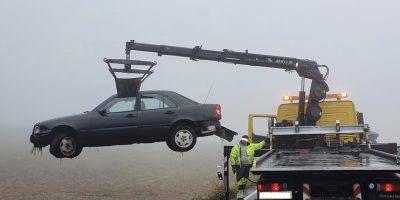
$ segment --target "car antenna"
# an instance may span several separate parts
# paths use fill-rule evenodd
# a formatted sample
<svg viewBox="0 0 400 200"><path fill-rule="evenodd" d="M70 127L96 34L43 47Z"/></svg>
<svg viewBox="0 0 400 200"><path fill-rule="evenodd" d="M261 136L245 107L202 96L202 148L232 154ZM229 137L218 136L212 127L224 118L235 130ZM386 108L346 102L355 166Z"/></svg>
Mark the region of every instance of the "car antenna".
<svg viewBox="0 0 400 200"><path fill-rule="evenodd" d="M204 101L204 104L207 102L208 98L209 97L213 86L215 82L215 80L214 78L211 84L207 95Z"/></svg>

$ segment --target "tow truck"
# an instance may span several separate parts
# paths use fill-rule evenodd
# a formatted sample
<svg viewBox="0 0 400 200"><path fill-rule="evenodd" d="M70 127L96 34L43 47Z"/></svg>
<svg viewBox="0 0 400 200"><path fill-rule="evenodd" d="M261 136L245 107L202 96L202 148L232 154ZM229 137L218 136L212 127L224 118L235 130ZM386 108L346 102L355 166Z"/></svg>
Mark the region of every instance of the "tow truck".
<svg viewBox="0 0 400 200"><path fill-rule="evenodd" d="M220 51L206 50L199 46L192 48L142 43L138 43L133 40L126 42L126 60L130 60L131 51L155 52L160 56L164 55L186 57L194 61L204 60L251 66L282 69L286 71L296 71L301 78L301 89L298 96L285 97L284 100L291 103L279 105L277 115L253 114L249 116L249 135L251 140L256 141L256 136L253 132L252 125L253 119L259 117L267 118L269 130L260 136L270 138L266 148L261 151L253 164L252 173L259 176L254 197L247 197L247 199L400 199L400 159L395 153L397 149L397 144L374 144L370 137L374 135L369 126L363 122L362 114L356 112L353 102L345 100L346 94L328 94L329 88L326 82L329 72L329 68L312 60L250 53L246 50L245 52L238 52L226 49ZM219 174L220 178L224 180L226 200L230 198L229 181L229 166L228 162L231 146L224 146L224 172ZM309 95L304 91L306 78L312 80ZM320 68L325 68L325 74L321 73Z"/></svg>
<svg viewBox="0 0 400 200"><path fill-rule="evenodd" d="M295 122L299 96L285 96L282 104L278 106L277 114L250 114L248 118L248 135L254 143L262 140L266 135L269 139L269 143L263 149L256 153L257 158L251 171L254 175L259 176L255 186L248 188L246 199L400 199L399 160L396 143L377 143L378 134L372 131L368 125L364 123L363 113L356 111L354 103L347 99L347 93L339 93L335 94L327 94L325 101L319 104L324 113L315 126L300 126ZM232 146L224 146L225 171L226 199L229 199L229 166L227 162ZM265 119L265 130L257 134L254 126L257 119Z"/></svg>

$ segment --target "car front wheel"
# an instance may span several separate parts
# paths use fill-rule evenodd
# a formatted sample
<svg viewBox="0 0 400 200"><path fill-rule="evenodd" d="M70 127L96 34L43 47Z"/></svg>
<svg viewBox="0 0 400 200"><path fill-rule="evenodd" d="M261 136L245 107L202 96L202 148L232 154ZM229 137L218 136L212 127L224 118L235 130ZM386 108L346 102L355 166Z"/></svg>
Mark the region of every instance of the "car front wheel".
<svg viewBox="0 0 400 200"><path fill-rule="evenodd" d="M179 125L172 130L172 133L170 137L167 141L167 144L170 149L174 151L181 152L186 152L190 150L195 146L197 138L195 130L191 127L186 125Z"/></svg>
<svg viewBox="0 0 400 200"><path fill-rule="evenodd" d="M50 153L57 158L73 158L77 156L81 153L83 147L79 144L77 139L73 135L64 133L60 133L62 134L57 134L52 140L50 146Z"/></svg>

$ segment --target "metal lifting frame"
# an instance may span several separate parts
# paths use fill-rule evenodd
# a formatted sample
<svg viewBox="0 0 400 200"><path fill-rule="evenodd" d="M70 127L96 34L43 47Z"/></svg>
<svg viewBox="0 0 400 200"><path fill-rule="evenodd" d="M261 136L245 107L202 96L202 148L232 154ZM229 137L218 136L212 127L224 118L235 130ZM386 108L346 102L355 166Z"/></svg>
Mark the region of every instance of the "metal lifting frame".
<svg viewBox="0 0 400 200"><path fill-rule="evenodd" d="M310 79L312 80L307 108L306 112L301 112L305 106L305 98L301 99L299 103L299 111L298 120L301 125L315 125L321 116L321 109L318 103L324 99L329 88L325 81L326 76L322 75L319 69L321 67L328 69L328 67L324 65L319 65L314 61L310 60L268 55L250 53L246 50L245 52L237 52L225 49L221 51L208 50L202 49L202 46L197 46L193 48L180 47L176 46L158 45L142 43L138 43L133 40L126 42L126 59L130 59L130 55L131 51L156 52L159 56L166 55L182 57L187 57L194 61L201 60L215 61L236 64L283 69L286 71L296 71L300 77Z"/></svg>
<svg viewBox="0 0 400 200"><path fill-rule="evenodd" d="M137 60L114 59L110 59L104 58L103 60L108 66L110 72L115 79L118 97L135 97L140 89L142 82L150 76L154 72L150 70L158 63L154 62ZM116 73L135 74L140 74L143 76L134 78L120 78L116 76ZM132 69L132 65L137 65L146 66L150 67L146 70L138 69ZM124 65L124 69L118 68L113 68L110 64L120 64Z"/></svg>

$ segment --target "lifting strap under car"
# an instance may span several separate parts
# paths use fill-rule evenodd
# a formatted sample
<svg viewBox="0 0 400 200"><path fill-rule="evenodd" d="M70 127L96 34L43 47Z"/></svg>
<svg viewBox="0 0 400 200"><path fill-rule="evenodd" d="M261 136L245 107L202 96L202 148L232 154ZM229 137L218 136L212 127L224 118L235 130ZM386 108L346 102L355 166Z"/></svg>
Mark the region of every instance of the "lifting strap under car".
<svg viewBox="0 0 400 200"><path fill-rule="evenodd" d="M154 72L150 70L157 64L156 62L136 60L122 59L110 59L104 58L103 61L108 65L110 73L111 73L115 80L117 92L118 97L136 97L136 96L140 89L140 87L144 80ZM141 74L142 76L131 78L121 78L116 76L116 73L135 74ZM132 65L140 65L150 67L146 70L140 69L132 69ZM125 66L123 69L119 68L112 68L111 64L122 64Z"/></svg>

